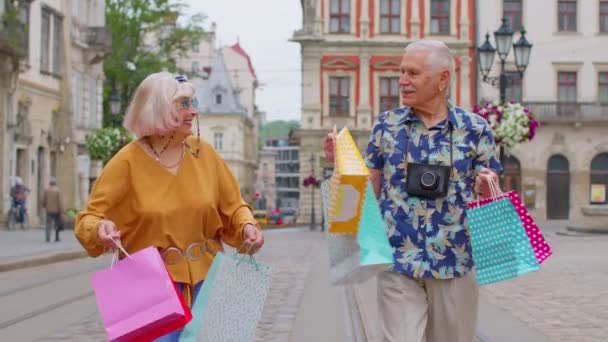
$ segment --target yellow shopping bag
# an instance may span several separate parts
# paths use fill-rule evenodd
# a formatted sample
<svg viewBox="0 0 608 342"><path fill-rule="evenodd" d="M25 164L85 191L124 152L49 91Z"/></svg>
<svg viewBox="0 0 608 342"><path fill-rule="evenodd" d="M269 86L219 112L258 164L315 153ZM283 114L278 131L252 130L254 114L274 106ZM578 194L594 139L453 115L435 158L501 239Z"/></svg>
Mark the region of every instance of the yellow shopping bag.
<svg viewBox="0 0 608 342"><path fill-rule="evenodd" d="M367 182L369 177L369 172L357 147L348 129L344 128L334 137L335 147L335 167L331 182L330 196L329 217L329 232L334 233L357 233L362 210Z"/></svg>

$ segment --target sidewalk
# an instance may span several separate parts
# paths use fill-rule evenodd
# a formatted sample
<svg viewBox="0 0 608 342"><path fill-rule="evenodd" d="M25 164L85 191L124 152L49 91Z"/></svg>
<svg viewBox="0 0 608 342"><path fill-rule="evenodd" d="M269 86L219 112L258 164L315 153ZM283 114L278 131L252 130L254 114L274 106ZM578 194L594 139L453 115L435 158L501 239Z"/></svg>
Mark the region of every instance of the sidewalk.
<svg viewBox="0 0 608 342"><path fill-rule="evenodd" d="M83 257L87 255L76 239L72 230L63 230L60 235L61 241L57 242L52 241L47 243L45 240L45 231L42 229L32 228L28 230L7 230L3 227L0 231L0 272L21 268L36 266Z"/></svg>

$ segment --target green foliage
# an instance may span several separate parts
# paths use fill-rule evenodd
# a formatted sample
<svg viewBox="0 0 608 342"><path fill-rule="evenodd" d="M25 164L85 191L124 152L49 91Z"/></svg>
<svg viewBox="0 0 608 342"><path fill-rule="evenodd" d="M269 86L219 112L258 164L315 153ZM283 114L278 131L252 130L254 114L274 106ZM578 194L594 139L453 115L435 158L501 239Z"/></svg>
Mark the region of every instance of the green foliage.
<svg viewBox="0 0 608 342"><path fill-rule="evenodd" d="M294 128L300 127L299 121L295 120L291 120L287 121L283 120L276 120L268 122L260 128L259 139L260 137L260 144L264 145L263 144L264 139L270 137L284 136L288 136L291 129Z"/></svg>
<svg viewBox="0 0 608 342"><path fill-rule="evenodd" d="M159 0L107 0L106 5L106 13L107 27L111 30L112 38L112 54L104 62L104 72L109 82L104 89L104 105L105 111L104 126L110 126L112 120L107 100L114 83L123 102L123 113L137 86L147 75L164 70L177 73L177 58L185 55L191 50L193 42L201 41L205 35L202 25L205 17L201 14L187 15L188 6L179 1ZM179 20L179 25L175 24Z"/></svg>
<svg viewBox="0 0 608 342"><path fill-rule="evenodd" d="M120 149L135 138L127 131L121 128L111 127L107 127L105 128L97 129L88 134L86 140L86 146L92 160L101 160L105 163L111 159Z"/></svg>

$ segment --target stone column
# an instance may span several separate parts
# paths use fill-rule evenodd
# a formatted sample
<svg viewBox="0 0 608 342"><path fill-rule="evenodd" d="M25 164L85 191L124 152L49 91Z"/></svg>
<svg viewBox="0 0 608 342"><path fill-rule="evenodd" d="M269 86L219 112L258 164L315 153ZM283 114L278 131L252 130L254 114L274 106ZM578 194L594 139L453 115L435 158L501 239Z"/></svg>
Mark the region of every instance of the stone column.
<svg viewBox="0 0 608 342"><path fill-rule="evenodd" d="M367 54L360 55L360 60L359 71L360 75L359 104L357 108L357 119L356 127L362 129L368 129L371 125L371 117L372 109L370 104L369 89L374 85L369 83L370 68L369 64L370 56Z"/></svg>
<svg viewBox="0 0 608 342"><path fill-rule="evenodd" d="M414 40L420 39L421 35L421 30L425 28L421 28L421 23L419 13L419 0L408 0L412 2L411 11L412 9L410 25L411 25L411 39Z"/></svg>
<svg viewBox="0 0 608 342"><path fill-rule="evenodd" d="M361 11L360 26L361 40L366 40L370 37L369 26L370 19L369 16L369 0L360 0L361 2Z"/></svg>
<svg viewBox="0 0 608 342"><path fill-rule="evenodd" d="M465 0L461 1L460 11L461 15L460 26L460 39L464 41L468 41L469 39L469 26L470 22L469 13L469 1Z"/></svg>

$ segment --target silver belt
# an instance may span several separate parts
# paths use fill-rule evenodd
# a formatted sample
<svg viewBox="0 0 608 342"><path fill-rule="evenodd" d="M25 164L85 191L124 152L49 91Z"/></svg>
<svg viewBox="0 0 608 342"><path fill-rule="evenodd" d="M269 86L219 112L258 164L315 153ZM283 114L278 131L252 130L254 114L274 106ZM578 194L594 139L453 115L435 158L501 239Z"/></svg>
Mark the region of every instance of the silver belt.
<svg viewBox="0 0 608 342"><path fill-rule="evenodd" d="M185 258L191 261L195 261L199 260L203 257L205 253L209 253L215 255L221 248L221 242L216 239L212 239L201 242L192 243L188 245L185 251L173 246L166 248L161 251L161 256L164 261L167 265L172 265L176 264L180 262ZM211 240L220 246L218 247L210 246Z"/></svg>

